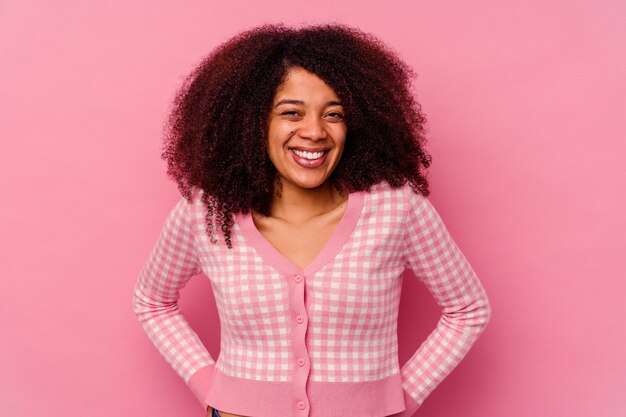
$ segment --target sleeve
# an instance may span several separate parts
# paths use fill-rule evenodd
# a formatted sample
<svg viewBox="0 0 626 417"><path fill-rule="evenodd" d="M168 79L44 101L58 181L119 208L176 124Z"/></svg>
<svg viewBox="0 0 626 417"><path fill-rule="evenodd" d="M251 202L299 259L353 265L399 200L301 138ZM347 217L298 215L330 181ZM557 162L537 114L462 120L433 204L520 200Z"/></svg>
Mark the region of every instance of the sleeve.
<svg viewBox="0 0 626 417"><path fill-rule="evenodd" d="M395 417L407 417L412 416L428 396L453 370L468 352L485 328L491 317L491 309L487 295L477 275L453 239L435 208L427 198L411 191L404 242L404 263L426 287L442 310L442 314L435 328L401 369L406 410Z"/></svg>
<svg viewBox="0 0 626 417"><path fill-rule="evenodd" d="M192 231L189 213L189 204L183 196L170 212L162 228L159 236L136 282L132 300L133 310L147 335L158 350L179 376L183 378L205 409L209 405L203 401L209 390L215 364L210 354L185 319L178 306L179 293L192 276L200 273L201 269Z"/></svg>

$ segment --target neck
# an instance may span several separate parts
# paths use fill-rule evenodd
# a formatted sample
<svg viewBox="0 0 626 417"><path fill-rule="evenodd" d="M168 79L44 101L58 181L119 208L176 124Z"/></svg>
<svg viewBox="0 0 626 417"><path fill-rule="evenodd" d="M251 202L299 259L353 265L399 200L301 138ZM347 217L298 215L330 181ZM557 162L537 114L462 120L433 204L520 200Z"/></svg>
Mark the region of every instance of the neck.
<svg viewBox="0 0 626 417"><path fill-rule="evenodd" d="M345 200L345 196L342 196L328 181L316 188L306 189L294 186L283 180L282 187L278 188L280 193L280 197L274 193L272 204L271 216L292 221L302 221L327 212L335 208Z"/></svg>

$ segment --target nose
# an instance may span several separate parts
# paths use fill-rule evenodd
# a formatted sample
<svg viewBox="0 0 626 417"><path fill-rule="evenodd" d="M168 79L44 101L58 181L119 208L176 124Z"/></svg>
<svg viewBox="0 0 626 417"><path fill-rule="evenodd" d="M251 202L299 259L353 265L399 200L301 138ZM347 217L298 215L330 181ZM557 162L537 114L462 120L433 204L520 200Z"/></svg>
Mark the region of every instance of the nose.
<svg viewBox="0 0 626 417"><path fill-rule="evenodd" d="M321 140L326 138L327 134L324 125L323 120L316 116L315 117L311 116L303 119L301 127L299 131L299 135L303 138L315 141Z"/></svg>

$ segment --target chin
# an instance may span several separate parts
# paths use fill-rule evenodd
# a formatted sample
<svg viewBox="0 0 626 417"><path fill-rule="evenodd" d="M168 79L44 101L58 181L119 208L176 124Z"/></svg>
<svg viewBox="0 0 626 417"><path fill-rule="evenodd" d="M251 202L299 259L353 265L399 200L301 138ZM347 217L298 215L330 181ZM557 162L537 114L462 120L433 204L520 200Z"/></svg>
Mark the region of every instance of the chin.
<svg viewBox="0 0 626 417"><path fill-rule="evenodd" d="M287 181L293 185L299 188L307 189L311 189L311 190L319 188L326 185L329 179L306 180L288 179L282 178Z"/></svg>

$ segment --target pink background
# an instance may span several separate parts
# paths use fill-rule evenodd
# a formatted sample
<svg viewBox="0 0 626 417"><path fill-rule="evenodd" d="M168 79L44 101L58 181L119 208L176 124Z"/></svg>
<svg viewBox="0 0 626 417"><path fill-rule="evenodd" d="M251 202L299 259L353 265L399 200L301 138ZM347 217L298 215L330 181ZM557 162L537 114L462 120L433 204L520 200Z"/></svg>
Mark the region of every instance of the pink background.
<svg viewBox="0 0 626 417"><path fill-rule="evenodd" d="M198 2L110 1L23 1L0 2L0 255L1 259L0 348L0 414L4 416L199 416L203 414L190 391L158 354L140 328L131 309L132 287L166 216L178 197L175 184L167 179L160 155L162 125L175 91L193 64L220 42L243 29L263 22L313 23L336 21L358 26L391 44L417 71L416 92L429 120L432 200L487 289L493 308L492 322L464 361L434 392L416 415L437 417L626 416L626 282L625 278L626 148L626 3L622 1L330 1ZM400 322L400 362L405 362L437 322L439 312L427 292L411 279L403 292ZM219 324L208 281L198 276L186 288L181 299L182 309L215 358L219 348Z"/></svg>

